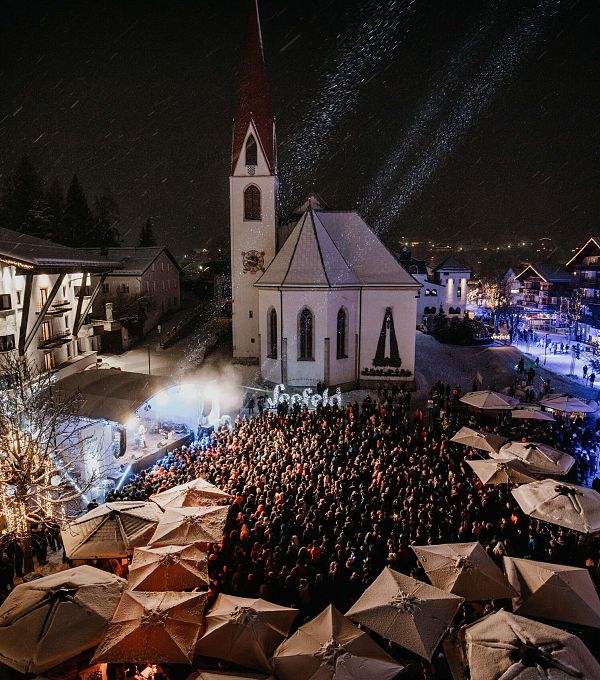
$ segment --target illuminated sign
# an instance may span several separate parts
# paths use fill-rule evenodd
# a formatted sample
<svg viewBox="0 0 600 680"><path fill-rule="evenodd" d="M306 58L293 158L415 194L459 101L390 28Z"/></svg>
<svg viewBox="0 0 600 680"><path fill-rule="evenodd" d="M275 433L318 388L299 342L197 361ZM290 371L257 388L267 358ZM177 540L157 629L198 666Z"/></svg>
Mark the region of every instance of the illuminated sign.
<svg viewBox="0 0 600 680"><path fill-rule="evenodd" d="M280 384L275 386L272 398L267 398L268 408L276 408L278 404L286 402L291 405L298 403L310 408L315 408L320 404L333 406L336 402L338 406L342 406L342 397L340 388L338 387L333 395L329 396L329 388L325 389L321 395L313 392L312 388L307 388L303 390L302 394L288 394L285 390L285 384Z"/></svg>
<svg viewBox="0 0 600 680"><path fill-rule="evenodd" d="M510 335L506 333L495 333L491 336L493 340L500 341L509 341L510 339Z"/></svg>

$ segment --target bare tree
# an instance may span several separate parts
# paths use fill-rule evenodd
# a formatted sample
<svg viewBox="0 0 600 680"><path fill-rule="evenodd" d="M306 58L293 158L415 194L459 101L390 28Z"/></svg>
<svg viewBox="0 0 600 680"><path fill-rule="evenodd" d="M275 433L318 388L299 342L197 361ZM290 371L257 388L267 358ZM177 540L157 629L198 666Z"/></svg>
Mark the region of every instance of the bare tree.
<svg viewBox="0 0 600 680"><path fill-rule="evenodd" d="M31 546L32 532L58 526L81 510L81 501L92 486L96 484L101 473L97 464L97 449L89 434L89 422L77 416L81 402L80 395L67 396L54 384L50 373L41 371L33 360L18 356L14 351L0 354L0 509L5 519L8 533L22 542L26 572L33 569Z"/></svg>

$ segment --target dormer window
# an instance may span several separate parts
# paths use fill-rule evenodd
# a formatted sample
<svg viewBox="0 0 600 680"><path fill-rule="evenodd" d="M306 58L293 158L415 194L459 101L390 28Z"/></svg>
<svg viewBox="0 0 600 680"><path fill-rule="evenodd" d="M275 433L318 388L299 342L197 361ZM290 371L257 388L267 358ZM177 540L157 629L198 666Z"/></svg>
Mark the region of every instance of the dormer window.
<svg viewBox="0 0 600 680"><path fill-rule="evenodd" d="M247 140L245 150L245 164L248 166L257 166L257 146L256 141L253 135L250 135Z"/></svg>

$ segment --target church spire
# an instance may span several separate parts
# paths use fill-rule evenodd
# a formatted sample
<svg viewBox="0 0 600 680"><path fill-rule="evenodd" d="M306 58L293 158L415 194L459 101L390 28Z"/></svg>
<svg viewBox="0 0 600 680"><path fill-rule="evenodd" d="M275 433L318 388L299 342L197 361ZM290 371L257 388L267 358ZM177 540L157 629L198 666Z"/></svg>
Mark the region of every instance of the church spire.
<svg viewBox="0 0 600 680"><path fill-rule="evenodd" d="M258 6L258 0L251 0L246 42L241 72L238 106L234 122L231 172L233 173L238 160L240 156L249 125L253 122L258 137L257 141L262 149L272 174L276 174L277 168L274 123L267 81Z"/></svg>

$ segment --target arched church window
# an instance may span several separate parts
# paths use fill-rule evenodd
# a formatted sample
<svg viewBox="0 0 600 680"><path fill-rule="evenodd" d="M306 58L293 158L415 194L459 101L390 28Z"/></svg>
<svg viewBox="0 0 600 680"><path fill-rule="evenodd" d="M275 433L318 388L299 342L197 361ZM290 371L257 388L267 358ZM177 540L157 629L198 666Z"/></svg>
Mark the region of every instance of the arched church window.
<svg viewBox="0 0 600 680"><path fill-rule="evenodd" d="M314 342L313 343L314 320L312 312L308 308L304 308L300 313L298 327L298 358L301 360L314 360L313 348Z"/></svg>
<svg viewBox="0 0 600 680"><path fill-rule="evenodd" d="M260 190L254 185L249 185L244 192L244 220L261 220L261 197Z"/></svg>
<svg viewBox="0 0 600 680"><path fill-rule="evenodd" d="M247 140L245 150L245 164L248 166L257 166L257 146L256 141L253 135L250 135Z"/></svg>
<svg viewBox="0 0 600 680"><path fill-rule="evenodd" d="M277 359L277 314L275 309L271 308L268 313L267 325L268 323L267 332L267 356L273 359Z"/></svg>
<svg viewBox="0 0 600 680"><path fill-rule="evenodd" d="M337 315L337 359L342 359L347 358L347 315L344 308L340 308Z"/></svg>

